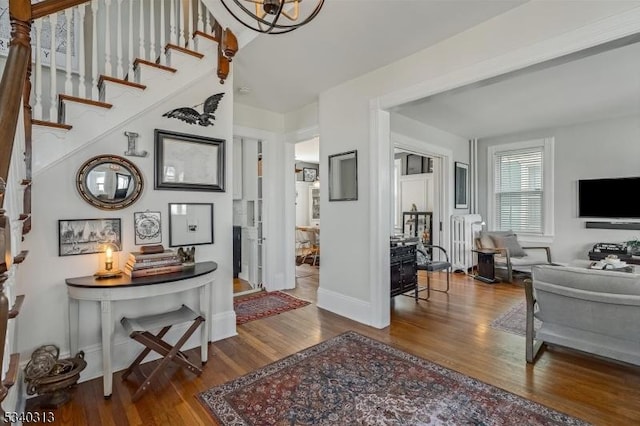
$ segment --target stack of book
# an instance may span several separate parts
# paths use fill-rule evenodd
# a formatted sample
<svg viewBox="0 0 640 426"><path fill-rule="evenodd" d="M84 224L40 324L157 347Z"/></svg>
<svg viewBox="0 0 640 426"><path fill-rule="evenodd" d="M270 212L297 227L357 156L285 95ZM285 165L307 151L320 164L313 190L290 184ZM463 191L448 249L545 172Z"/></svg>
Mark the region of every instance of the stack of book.
<svg viewBox="0 0 640 426"><path fill-rule="evenodd" d="M151 253L131 252L124 269L126 274L134 278L182 271L183 267L180 258L176 252L172 250L164 250L163 252L157 253Z"/></svg>

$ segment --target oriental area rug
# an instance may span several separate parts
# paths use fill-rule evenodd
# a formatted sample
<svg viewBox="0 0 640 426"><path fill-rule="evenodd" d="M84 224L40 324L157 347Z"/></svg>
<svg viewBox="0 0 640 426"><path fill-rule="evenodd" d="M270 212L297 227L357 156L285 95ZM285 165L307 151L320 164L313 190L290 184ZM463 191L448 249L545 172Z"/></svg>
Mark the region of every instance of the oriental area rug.
<svg viewBox="0 0 640 426"><path fill-rule="evenodd" d="M310 304L308 301L302 300L280 291L262 292L249 296L234 300L234 310L236 314L236 322L238 325L251 321L270 316L305 306Z"/></svg>
<svg viewBox="0 0 640 426"><path fill-rule="evenodd" d="M522 301L515 305L491 322L490 326L495 329L523 336L526 336L526 302ZM541 324L538 319L534 319L534 329L538 330Z"/></svg>
<svg viewBox="0 0 640 426"><path fill-rule="evenodd" d="M349 331L248 374L199 394L199 399L222 425L498 425L586 425L587 423L402 351L354 332Z"/></svg>

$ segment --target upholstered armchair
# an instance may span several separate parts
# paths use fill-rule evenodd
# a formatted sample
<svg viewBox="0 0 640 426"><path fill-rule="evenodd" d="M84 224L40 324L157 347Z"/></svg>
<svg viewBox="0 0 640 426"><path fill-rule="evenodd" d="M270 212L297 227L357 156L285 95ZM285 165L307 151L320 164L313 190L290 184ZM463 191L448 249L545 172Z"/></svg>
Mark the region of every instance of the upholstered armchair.
<svg viewBox="0 0 640 426"><path fill-rule="evenodd" d="M550 248L546 246L520 246L516 234L512 231L483 231L475 241L476 247L480 250L491 250L495 251L494 261L495 269L506 271L506 281L513 282L513 271L530 272L532 266L552 263Z"/></svg>

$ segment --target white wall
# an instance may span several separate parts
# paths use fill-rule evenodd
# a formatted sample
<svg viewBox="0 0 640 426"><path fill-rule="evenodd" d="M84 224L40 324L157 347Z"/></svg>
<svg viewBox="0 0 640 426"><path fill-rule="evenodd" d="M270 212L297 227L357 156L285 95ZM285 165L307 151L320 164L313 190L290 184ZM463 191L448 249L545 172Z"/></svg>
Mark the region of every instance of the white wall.
<svg viewBox="0 0 640 426"><path fill-rule="evenodd" d="M284 116L281 114L253 107L235 102L233 109L233 121L234 125L255 129L265 130L270 132L281 133L284 131Z"/></svg>
<svg viewBox="0 0 640 426"><path fill-rule="evenodd" d="M148 111L125 126L118 127L99 141L69 156L35 176L33 183L33 231L26 236L25 249L29 250L28 266L20 269L20 291L27 295L21 318L18 346L24 360L38 346L51 343L60 346L63 355L69 350L68 334L67 301L65 278L90 275L97 269L97 254L58 257L58 219L121 218L123 250L120 254L120 264L124 265L127 253L134 250L133 213L147 210L160 211L162 216L162 243L168 247L168 202L201 202L214 204L214 244L197 246L196 261L216 261L218 265L212 290L213 317L206 319L212 323L212 339L218 340L235 334L235 318L232 301L232 116L233 95L230 82L222 87L212 72L211 76L191 86L167 102ZM82 163L93 156L104 154L122 155L127 147L127 139L123 134L124 130L139 133L138 149L154 153L154 128L226 139L225 193L154 190L154 154L144 158L128 157L140 170L144 178L144 192L133 206L118 211L103 211L92 207L79 196L75 184L76 173ZM100 309L97 303L82 302L80 308L81 323L80 346L86 353L88 368L83 375L84 379L100 374ZM217 111L215 125L211 127L201 127L162 117L167 110L200 102L203 96L202 87L207 87L208 93L225 90L227 94ZM191 306L199 306L195 295L186 294L133 302L117 302L114 308L114 318L118 319L125 315L136 316L165 310L186 303ZM117 323L115 341L115 369L125 367L140 346L126 336ZM85 118L91 120L89 112Z"/></svg>
<svg viewBox="0 0 640 426"><path fill-rule="evenodd" d="M596 242L621 242L637 237L640 232L631 230L585 229L587 219L577 218L577 183L578 179L640 176L639 157L640 159L640 130L638 117L631 116L553 129L546 129L488 139L479 141L479 180L480 188L479 201L480 213L486 216L487 206L487 150L489 146L544 137L555 137L554 180L555 186L553 194L554 204L555 235L551 246L554 260L565 262L578 258L587 259L587 253ZM602 201L607 202L605 193Z"/></svg>
<svg viewBox="0 0 640 426"><path fill-rule="evenodd" d="M473 78L482 79L498 58L502 64L515 64L521 66L545 59L545 50L557 51L557 46L546 46L544 42L590 24L596 24L604 18L639 6L640 2L530 2L511 10L480 25L399 61L323 92L320 96L319 105L321 176L327 173L326 163L321 162L328 155L353 149L358 149L359 200L351 202L329 203L325 195L320 201L323 214L323 261L321 267L318 301L319 306L362 322L384 327L389 320L377 309L384 305L384 296L370 292L372 280L382 280L373 274L383 274L389 269L376 266L388 262L388 253L369 249L383 243L382 239L371 230L388 221L386 217L379 217L379 205L392 201L387 198L377 199L378 195L371 199L370 194L389 195L388 173L378 180L379 158L392 155L384 145L370 146L369 140L384 141L384 122L380 128L372 126L370 111L378 110L369 101L384 97L385 105L394 105L394 99L403 102L422 96L432 90L447 90L447 85ZM369 184L371 175L387 188L370 188ZM537 47L543 46L537 56L520 52L530 52L531 45ZM567 52L576 44L565 39ZM508 65L501 65L502 72L508 71ZM385 116L378 114L378 118L383 121Z"/></svg>

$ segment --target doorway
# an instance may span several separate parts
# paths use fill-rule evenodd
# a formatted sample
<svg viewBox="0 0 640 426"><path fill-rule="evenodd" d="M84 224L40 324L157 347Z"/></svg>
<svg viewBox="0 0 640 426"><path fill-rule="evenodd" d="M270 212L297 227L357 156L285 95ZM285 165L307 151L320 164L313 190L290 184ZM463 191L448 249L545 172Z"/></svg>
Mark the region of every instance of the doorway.
<svg viewBox="0 0 640 426"><path fill-rule="evenodd" d="M239 137L234 137L233 142L233 183L233 232L234 296L262 291L264 284L265 234L264 236L265 211L263 202L264 196L263 173L264 164L263 153L263 141L259 139Z"/></svg>
<svg viewBox="0 0 640 426"><path fill-rule="evenodd" d="M302 279L314 277L317 283L318 278L321 259L320 242L320 224L321 216L320 205L321 187L319 171L319 138L315 137L295 144L295 188L296 192L295 203L296 212L295 235L295 244L296 284Z"/></svg>

